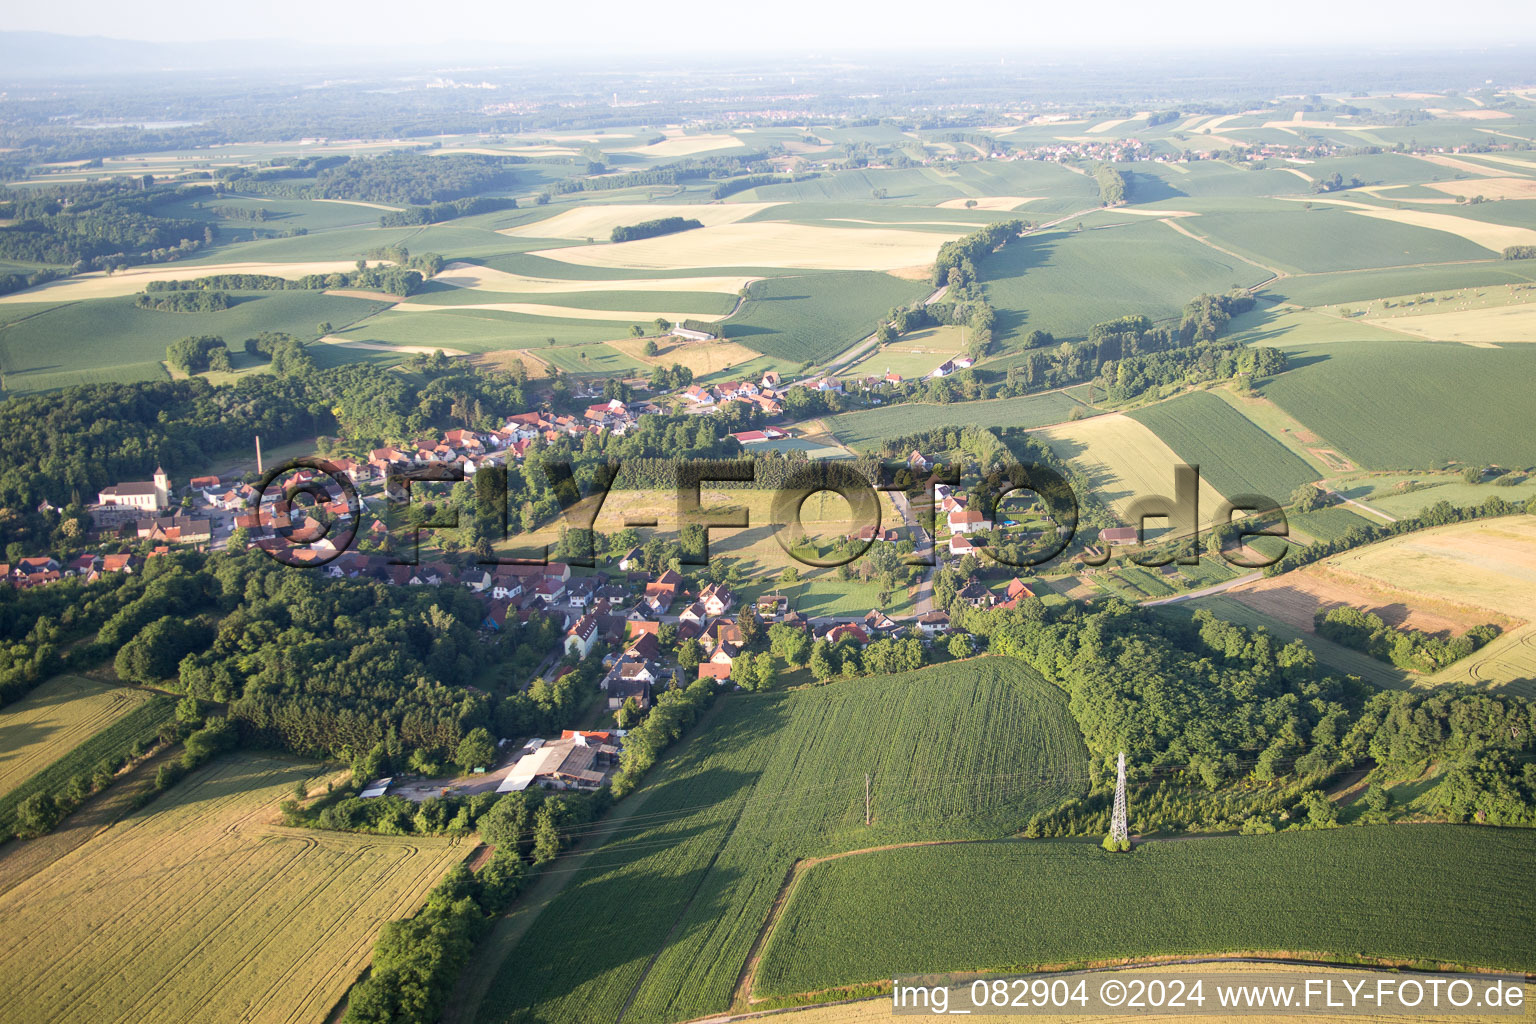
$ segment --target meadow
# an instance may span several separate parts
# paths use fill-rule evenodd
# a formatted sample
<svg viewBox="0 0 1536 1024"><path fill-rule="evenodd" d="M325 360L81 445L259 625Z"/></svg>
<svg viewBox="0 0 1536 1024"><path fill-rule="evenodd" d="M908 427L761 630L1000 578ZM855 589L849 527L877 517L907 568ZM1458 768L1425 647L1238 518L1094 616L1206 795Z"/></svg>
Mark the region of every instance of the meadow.
<svg viewBox="0 0 1536 1024"><path fill-rule="evenodd" d="M1288 277L1264 286L1263 296L1306 306L1318 306L1362 301L1429 291L1514 283L1525 283L1536 280L1536 266L1529 266L1526 262L1487 259L1477 262L1320 274Z"/></svg>
<svg viewBox="0 0 1536 1024"><path fill-rule="evenodd" d="M1210 392L1196 392L1132 411L1127 415L1151 429L1186 463L1199 466L1202 477L1223 495L1261 494L1286 504L1295 489L1318 478L1315 470L1223 400Z"/></svg>
<svg viewBox="0 0 1536 1024"><path fill-rule="evenodd" d="M1512 502L1525 503L1536 497L1536 478L1529 475L1513 486L1493 487L1488 483L1470 484L1459 472L1404 473L1377 473L1358 475L1331 481L1331 486L1346 497L1364 502L1372 508L1397 517L1416 515L1431 505L1443 501L1459 507L1483 504L1492 495Z"/></svg>
<svg viewBox="0 0 1536 1024"><path fill-rule="evenodd" d="M77 775L88 775L104 760L126 757L137 742L149 746L173 713L173 699L142 691L108 687L79 676L61 676L46 682L0 712L0 824L0 837L8 837L15 825L16 807L34 792L59 792Z"/></svg>
<svg viewBox="0 0 1536 1024"><path fill-rule="evenodd" d="M1154 956L1272 950L1292 957L1313 955L1435 961L1524 971L1536 964L1526 924L1536 912L1536 831L1415 824L1147 843L1128 855L1109 855L1090 843L1018 841L897 849L827 861L807 871L767 943L756 995L785 995L918 973L953 971L1025 971L1037 967Z"/></svg>
<svg viewBox="0 0 1536 1024"><path fill-rule="evenodd" d="M874 448L888 438L922 432L959 423L989 428L998 427L1033 428L1066 421L1074 409L1085 409L1083 405L1062 391L1042 394L948 405L907 402L880 408L841 413L827 418L824 422L839 441L851 447L867 450Z"/></svg>
<svg viewBox="0 0 1536 1024"><path fill-rule="evenodd" d="M902 675L859 679L790 692L734 696L715 710L645 787L642 811L616 829L543 913L502 965L476 1019L483 1021L611 1022L629 1000L624 1019L640 1022L677 1021L724 1009L787 872L797 857L902 840L1005 836L1023 827L1033 813L1084 790L1087 756L1062 694L1016 661L988 658L933 667ZM567 928L568 922L604 919L622 904L624 929ZM539 929L559 926L563 955L544 956ZM865 826L865 771L872 775L872 825Z"/></svg>
<svg viewBox="0 0 1536 1024"><path fill-rule="evenodd" d="M1382 343L1362 341L1354 344L1286 349L1292 368L1259 386L1261 393L1361 466L1378 469L1428 469L1459 463L1536 466L1536 435L1528 429L1529 381L1536 378L1536 350L1529 346L1487 349L1411 341Z"/></svg>
<svg viewBox="0 0 1536 1024"><path fill-rule="evenodd" d="M252 754L220 759L182 781L173 790L0 895L0 928L29 939L0 950L0 971L29 981L8 996L8 1015L37 1024L56 1021L241 1020L256 1023L324 1019L366 965L375 935L384 922L413 913L428 890L469 848L456 840L287 830L270 824L296 782L315 779L316 767Z"/></svg>
<svg viewBox="0 0 1536 1024"><path fill-rule="evenodd" d="M843 371L848 376L873 376L882 377L893 372L909 379L926 377L942 363L964 352L962 341L964 329L956 326L940 326L916 330L902 336L889 344L877 347L866 356Z"/></svg>

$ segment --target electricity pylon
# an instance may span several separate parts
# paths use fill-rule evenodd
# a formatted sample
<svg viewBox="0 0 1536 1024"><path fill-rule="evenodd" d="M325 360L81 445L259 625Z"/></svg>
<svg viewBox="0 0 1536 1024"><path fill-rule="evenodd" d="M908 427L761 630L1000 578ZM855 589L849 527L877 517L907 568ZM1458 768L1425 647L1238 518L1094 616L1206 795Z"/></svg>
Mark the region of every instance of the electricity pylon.
<svg viewBox="0 0 1536 1024"><path fill-rule="evenodd" d="M1110 839L1119 844L1129 845L1127 818L1126 781L1125 753L1121 751L1118 757L1118 771L1110 834Z"/></svg>

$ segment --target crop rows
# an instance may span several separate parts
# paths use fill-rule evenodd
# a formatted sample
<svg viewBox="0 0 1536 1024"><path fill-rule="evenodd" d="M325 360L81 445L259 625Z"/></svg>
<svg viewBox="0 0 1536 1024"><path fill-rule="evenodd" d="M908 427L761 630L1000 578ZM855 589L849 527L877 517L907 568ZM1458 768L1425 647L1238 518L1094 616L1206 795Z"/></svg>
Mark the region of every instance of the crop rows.
<svg viewBox="0 0 1536 1024"><path fill-rule="evenodd" d="M843 443L856 448L870 448L893 436L901 436L959 424L989 428L1012 427L1028 429L1066 421L1073 409L1084 408L1061 391L1044 394L951 405L907 403L840 414L826 419L829 429Z"/></svg>
<svg viewBox="0 0 1536 1024"><path fill-rule="evenodd" d="M1223 495L1230 498L1240 494L1263 494L1283 504L1296 488L1317 478L1311 467L1227 403L1209 392L1198 392L1136 410L1129 415L1154 431L1187 464L1198 465L1202 476Z"/></svg>
<svg viewBox="0 0 1536 1024"><path fill-rule="evenodd" d="M1536 464L1536 434L1529 429L1530 381L1536 378L1536 346L1518 345L1488 349L1438 343L1360 341L1347 345L1325 345L1287 352L1295 367L1263 385L1263 394L1365 469L1422 469L1462 463L1526 466Z"/></svg>
<svg viewBox="0 0 1536 1024"><path fill-rule="evenodd" d="M901 675L848 681L808 690L730 698L648 789L633 825L619 830L544 913L508 959L480 1011L480 1021L611 1022L633 991L625 1021L643 1023L689 1018L725 1009L748 953L792 862L799 857L899 841L1007 835L1023 827L1034 812L1082 791L1086 754L1060 694L1016 661L981 659ZM560 956L552 956L542 926L595 919L623 905L625 926L618 934L560 927ZM864 772L873 778L873 826L864 826Z"/></svg>
<svg viewBox="0 0 1536 1024"><path fill-rule="evenodd" d="M162 727L173 715L175 699L164 696L156 696L146 700L136 700L126 705L131 709L124 714L119 707L113 709L120 716L73 746L59 748L57 758L19 783L0 798L0 836L10 836L15 826L16 808L33 793L58 793L76 776L91 774L97 765L105 761L119 761L127 758L136 743L147 745L153 742ZM92 716L91 721L97 721L99 716Z"/></svg>
<svg viewBox="0 0 1536 1024"><path fill-rule="evenodd" d="M311 766L250 755L218 761L183 781L173 791L0 896L0 929L31 938L0 950L0 971L29 981L12 993L8 1012L21 1021L235 1020L283 1022L320 1019L330 1010L363 967L381 924L412 913L425 893L467 849L451 840L383 837L288 830L267 824L296 780L312 777Z"/></svg>
<svg viewBox="0 0 1536 1024"><path fill-rule="evenodd" d="M1036 965L1151 956L1266 950L1432 960L1518 970L1536 967L1528 923L1536 916L1536 834L1530 830L1423 825L1362 827L1147 844L1128 856L1106 854L1094 844L1020 841L898 849L834 860L813 867L804 875L767 946L755 995L786 995L916 973L971 970L1024 971Z"/></svg>

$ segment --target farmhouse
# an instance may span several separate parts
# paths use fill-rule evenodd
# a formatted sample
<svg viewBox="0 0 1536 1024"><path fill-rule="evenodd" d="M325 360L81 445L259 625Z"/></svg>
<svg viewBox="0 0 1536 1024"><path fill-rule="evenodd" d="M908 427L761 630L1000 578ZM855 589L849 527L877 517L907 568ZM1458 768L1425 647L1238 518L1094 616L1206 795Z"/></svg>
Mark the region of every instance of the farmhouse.
<svg viewBox="0 0 1536 1024"><path fill-rule="evenodd" d="M1138 529L1134 527L1117 527L1100 530L1099 541L1108 544L1135 545L1139 543Z"/></svg>
<svg viewBox="0 0 1536 1024"><path fill-rule="evenodd" d="M606 770L617 763L619 748L610 742L613 734L606 732L584 732L565 730L559 740L530 742L528 751L517 762L498 788L499 793L522 791L534 785L552 789L596 789L604 782Z"/></svg>
<svg viewBox="0 0 1536 1024"><path fill-rule="evenodd" d="M170 500L169 481L164 469L157 466L152 481L119 483L98 492L98 504L106 506L116 505L149 510L167 509Z"/></svg>

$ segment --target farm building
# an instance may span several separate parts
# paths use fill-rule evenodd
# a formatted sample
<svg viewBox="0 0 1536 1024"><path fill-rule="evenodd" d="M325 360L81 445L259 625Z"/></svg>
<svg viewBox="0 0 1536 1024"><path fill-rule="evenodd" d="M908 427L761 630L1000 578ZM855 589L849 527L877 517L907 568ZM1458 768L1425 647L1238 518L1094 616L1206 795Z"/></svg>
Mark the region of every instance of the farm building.
<svg viewBox="0 0 1536 1024"><path fill-rule="evenodd" d="M619 747L609 742L613 734L605 732L579 732L566 730L558 740L538 741L529 744L530 750L520 758L498 788L499 793L521 791L535 785L555 789L596 789L603 783L608 769L617 763Z"/></svg>

